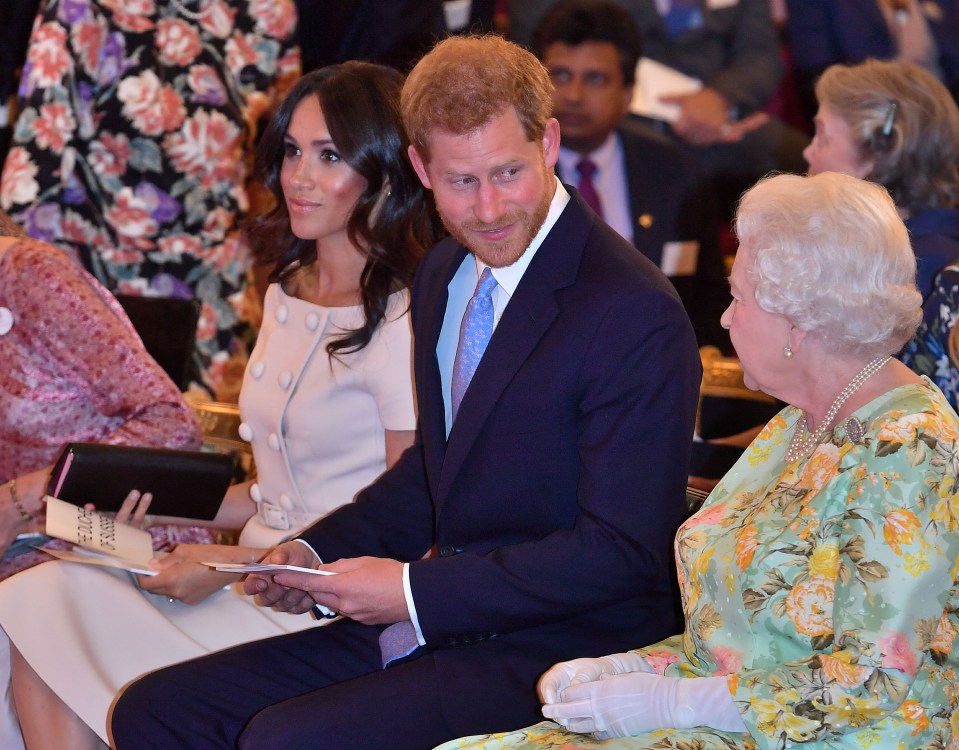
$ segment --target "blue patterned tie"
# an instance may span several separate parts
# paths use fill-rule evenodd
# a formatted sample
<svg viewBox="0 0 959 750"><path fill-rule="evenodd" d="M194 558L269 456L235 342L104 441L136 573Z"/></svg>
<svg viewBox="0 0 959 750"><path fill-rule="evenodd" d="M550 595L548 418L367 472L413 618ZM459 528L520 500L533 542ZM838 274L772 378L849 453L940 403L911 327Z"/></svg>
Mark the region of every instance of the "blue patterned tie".
<svg viewBox="0 0 959 750"><path fill-rule="evenodd" d="M455 421L460 404L489 342L493 330L494 312L491 294L498 284L487 266L483 271L478 282L473 296L468 303L461 325L459 340L454 362L451 391L452 405L452 416Z"/></svg>

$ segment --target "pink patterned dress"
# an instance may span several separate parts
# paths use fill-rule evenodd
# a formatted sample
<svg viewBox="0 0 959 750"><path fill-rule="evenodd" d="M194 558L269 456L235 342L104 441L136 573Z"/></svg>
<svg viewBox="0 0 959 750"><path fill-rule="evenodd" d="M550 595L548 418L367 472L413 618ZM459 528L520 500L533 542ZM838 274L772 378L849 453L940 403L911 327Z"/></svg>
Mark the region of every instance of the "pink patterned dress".
<svg viewBox="0 0 959 750"><path fill-rule="evenodd" d="M173 383L147 353L115 298L66 256L41 242L24 238L0 252L0 468L0 483L52 464L65 443L76 441L188 449L199 448L201 436L197 420ZM40 553L28 553L10 561L0 562L0 579L37 559L49 559Z"/></svg>

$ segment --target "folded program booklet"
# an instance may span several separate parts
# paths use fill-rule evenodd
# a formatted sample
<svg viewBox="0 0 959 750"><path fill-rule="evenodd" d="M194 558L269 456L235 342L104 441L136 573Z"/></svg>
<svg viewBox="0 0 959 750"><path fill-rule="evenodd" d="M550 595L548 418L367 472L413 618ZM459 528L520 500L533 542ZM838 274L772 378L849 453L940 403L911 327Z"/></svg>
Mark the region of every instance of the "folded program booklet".
<svg viewBox="0 0 959 750"><path fill-rule="evenodd" d="M152 538L148 532L115 521L112 517L76 506L53 497L46 496L46 534L75 544L74 550L45 549L49 554L72 561L116 567L148 575L155 575L156 571L149 568L149 562L155 555L152 548Z"/></svg>
<svg viewBox="0 0 959 750"><path fill-rule="evenodd" d="M93 504L100 511L117 512L131 490L149 492L154 496L149 508L149 514L204 520L214 519L233 476L233 459L229 455L199 451L188 451L83 443L70 443L64 449L52 470L47 494L75 505Z"/></svg>

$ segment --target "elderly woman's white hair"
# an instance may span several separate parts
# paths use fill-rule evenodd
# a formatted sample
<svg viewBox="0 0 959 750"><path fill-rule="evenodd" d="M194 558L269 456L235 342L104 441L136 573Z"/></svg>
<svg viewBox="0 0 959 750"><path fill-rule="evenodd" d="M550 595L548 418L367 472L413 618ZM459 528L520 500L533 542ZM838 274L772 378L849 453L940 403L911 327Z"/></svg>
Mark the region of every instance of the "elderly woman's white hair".
<svg viewBox="0 0 959 750"><path fill-rule="evenodd" d="M779 175L761 180L742 197L737 211L736 230L742 248L753 253L753 262L747 272L755 285L757 303L768 312L783 314L797 329L816 334L828 349L868 357L896 353L913 334L921 318L921 296L915 284L916 264L907 231L887 191L878 185L837 173L824 173L814 176Z"/></svg>

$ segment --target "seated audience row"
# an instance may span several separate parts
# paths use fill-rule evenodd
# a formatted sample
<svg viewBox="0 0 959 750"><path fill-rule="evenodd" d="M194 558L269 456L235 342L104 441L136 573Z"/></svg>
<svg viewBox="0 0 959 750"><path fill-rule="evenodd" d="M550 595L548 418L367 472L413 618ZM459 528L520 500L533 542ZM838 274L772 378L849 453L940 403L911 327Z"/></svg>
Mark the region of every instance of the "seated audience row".
<svg viewBox="0 0 959 750"><path fill-rule="evenodd" d="M267 604L300 613L318 603L346 615L328 626L252 643L152 673L123 690L110 722L116 747L380 747L420 749L469 731L527 723L538 715L534 681L554 661L658 639L676 627L668 562L669 538L685 511L685 471L701 372L691 324L667 278L553 176L560 142L547 71L531 54L497 37L445 39L416 65L403 87L402 101L412 163L453 236L433 248L419 266L412 293L415 382L419 415L418 440L391 469L347 504L278 547L268 560L323 568L334 575L287 572L248 578L244 588Z"/></svg>
<svg viewBox="0 0 959 750"><path fill-rule="evenodd" d="M925 193L896 171L909 161L915 95L941 99L935 79L905 63L877 63L829 70L820 83L816 138L807 151L811 177L769 177L745 193L735 220L741 246L730 278L733 300L721 319L743 364L747 384L791 404L772 420L675 539L687 633L628 653L621 650L666 636L672 628L666 543L679 520L699 366L691 330L673 288L638 252L663 260L670 243L705 245L709 232L684 239L679 207L703 199L701 174L667 143L622 125L638 44L618 7L593 0L564 0L545 17L535 48L545 63L498 37L447 40L420 61L405 85L397 72L362 62L327 68L302 78L280 107L261 142L257 166L277 205L252 228L273 267L263 328L244 380L242 433L253 445L260 476L229 491L216 523L242 530L239 546L180 546L134 587L126 574L67 563L41 565L0 585L0 619L12 665L12 693L27 747L227 747L271 744L414 748L536 720L536 679L548 724L448 741L442 750L569 746L746 748L811 741L846 747L947 743L956 692L949 684L955 665L951 560L959 553L951 506L958 419L934 384L892 359L914 332L922 300L914 278L931 254L909 246L909 221L929 210L955 210L954 169L925 175L938 188ZM631 152L685 175L673 193L645 197L650 225L630 222L622 200L649 188L619 172L617 198L592 185L583 157L615 165ZM246 578L212 571L201 562L249 562L263 558L336 574L283 572ZM858 128L842 105L879 86L891 87ZM410 293L415 264L439 234L430 202L413 173L432 193L451 238L430 252ZM414 444L408 305L411 300L419 432ZM953 104L929 153L940 155L953 144ZM108 729L111 701L130 679L182 660L125 688ZM579 191L565 189L553 171L579 173ZM343 615L317 622L306 611Z"/></svg>

